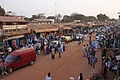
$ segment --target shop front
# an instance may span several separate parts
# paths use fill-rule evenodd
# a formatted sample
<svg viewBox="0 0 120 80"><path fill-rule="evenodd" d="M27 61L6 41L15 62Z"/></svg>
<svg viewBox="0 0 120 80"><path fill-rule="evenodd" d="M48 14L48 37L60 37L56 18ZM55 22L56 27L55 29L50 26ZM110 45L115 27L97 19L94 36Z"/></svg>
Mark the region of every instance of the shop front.
<svg viewBox="0 0 120 80"><path fill-rule="evenodd" d="M21 35L17 36L13 36L5 39L4 42L4 46L9 46L13 49L11 50L13 51L20 48L24 45L24 35Z"/></svg>

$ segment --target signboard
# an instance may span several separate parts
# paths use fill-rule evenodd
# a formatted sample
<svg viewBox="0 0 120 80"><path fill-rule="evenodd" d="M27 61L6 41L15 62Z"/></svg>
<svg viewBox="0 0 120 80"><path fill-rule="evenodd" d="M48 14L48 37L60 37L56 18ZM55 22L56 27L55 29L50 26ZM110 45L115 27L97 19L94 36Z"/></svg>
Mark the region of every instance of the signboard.
<svg viewBox="0 0 120 80"><path fill-rule="evenodd" d="M3 35L3 31L4 30L0 29L0 36Z"/></svg>

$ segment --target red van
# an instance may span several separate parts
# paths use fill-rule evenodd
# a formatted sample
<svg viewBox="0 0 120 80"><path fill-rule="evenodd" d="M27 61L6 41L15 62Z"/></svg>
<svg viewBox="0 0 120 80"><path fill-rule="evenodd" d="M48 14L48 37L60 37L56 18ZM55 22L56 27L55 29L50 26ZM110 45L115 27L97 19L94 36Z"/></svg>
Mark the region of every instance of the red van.
<svg viewBox="0 0 120 80"><path fill-rule="evenodd" d="M36 54L34 49L32 48L22 48L24 49L17 50L11 53L7 56L5 60L6 64L6 70L10 73L14 72L12 71L14 70L29 64L32 65L34 64L34 61L36 61Z"/></svg>

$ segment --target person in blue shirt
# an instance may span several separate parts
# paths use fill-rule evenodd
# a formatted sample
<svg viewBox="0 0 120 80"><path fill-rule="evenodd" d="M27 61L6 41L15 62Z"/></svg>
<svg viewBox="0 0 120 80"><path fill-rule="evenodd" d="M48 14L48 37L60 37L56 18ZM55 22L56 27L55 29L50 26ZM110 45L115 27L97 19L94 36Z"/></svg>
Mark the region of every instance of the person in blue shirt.
<svg viewBox="0 0 120 80"><path fill-rule="evenodd" d="M103 46L103 42L101 40L100 42L100 48L104 47Z"/></svg>
<svg viewBox="0 0 120 80"><path fill-rule="evenodd" d="M93 40L93 45L95 48L95 40Z"/></svg>
<svg viewBox="0 0 120 80"><path fill-rule="evenodd" d="M92 43L91 38L89 41L89 45L93 44Z"/></svg>
<svg viewBox="0 0 120 80"><path fill-rule="evenodd" d="M59 58L61 58L61 54L62 50L60 46L58 46Z"/></svg>

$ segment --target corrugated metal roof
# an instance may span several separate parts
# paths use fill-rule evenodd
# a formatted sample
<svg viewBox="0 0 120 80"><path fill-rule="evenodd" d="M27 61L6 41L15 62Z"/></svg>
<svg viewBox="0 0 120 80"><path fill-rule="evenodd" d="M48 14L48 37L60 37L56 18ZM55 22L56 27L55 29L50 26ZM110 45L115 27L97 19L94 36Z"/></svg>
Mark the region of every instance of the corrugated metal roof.
<svg viewBox="0 0 120 80"><path fill-rule="evenodd" d="M15 17L11 16L0 16L0 22L27 22L27 21L19 19L18 18L14 16Z"/></svg>

